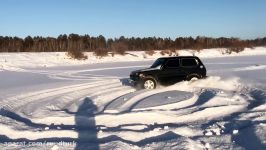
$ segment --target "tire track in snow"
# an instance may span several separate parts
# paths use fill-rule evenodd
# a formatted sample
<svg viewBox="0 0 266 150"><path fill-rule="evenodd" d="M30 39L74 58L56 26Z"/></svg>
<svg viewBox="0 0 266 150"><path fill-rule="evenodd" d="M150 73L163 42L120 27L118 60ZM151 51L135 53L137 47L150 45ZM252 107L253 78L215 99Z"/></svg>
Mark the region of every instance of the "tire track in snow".
<svg viewBox="0 0 266 150"><path fill-rule="evenodd" d="M48 97L47 95L46 95L41 98L39 97L35 97L37 95L33 94L34 97L31 97L31 101L29 102L30 101L25 102L25 105L21 103L18 104L13 107L13 110L9 108L8 110L12 112L13 111L19 113L23 112L23 114L31 114L37 111L37 113L41 112L42 114L42 108L41 110L40 106L46 108L45 104L52 102L57 99L63 100L63 101L67 102L60 105L62 110L66 107L66 109L74 103L79 102L77 101L83 100L84 97L92 97L96 98L100 96L105 99L102 102L107 103L114 98L118 97L122 94L131 92L136 91L131 87L125 86L121 86L121 83L117 80L113 82L110 82L109 80L109 84L105 85L104 85L82 86L82 89L78 91L80 92L75 92L65 93L65 91L61 93L53 93L53 95L52 96L50 92ZM50 115L55 116L60 115L59 120L64 118L62 115L62 113L51 110L46 110ZM30 98L28 97L24 97L24 99L20 99L20 101L28 100ZM38 117L42 117L45 120L46 117L39 114L37 114ZM30 115L32 119L30 120L34 122L34 116ZM99 111L101 111L101 107L99 107ZM41 92L37 93L41 95ZM48 93L43 93L46 94ZM55 114L50 114L53 113Z"/></svg>
<svg viewBox="0 0 266 150"><path fill-rule="evenodd" d="M84 89L92 88L98 85L100 86L103 84L101 83L106 83L106 81L101 81L99 82L90 83L75 85L71 86L67 86L59 88L52 89L39 91L31 93L29 93L13 97L0 101L0 103L3 107L5 109L11 110L11 111L16 109L17 107L25 105L30 102L38 100L45 98L51 97L62 94L66 94L73 91L73 89L76 91ZM118 80L109 81L109 84L114 83L114 84L118 84L117 81Z"/></svg>
<svg viewBox="0 0 266 150"><path fill-rule="evenodd" d="M29 114L31 112L35 112L36 109L40 109L40 104L42 108L44 106L46 107L42 109L45 109L49 103L53 106L58 102L59 104L59 106L57 106L60 110L66 108L74 103L77 103L87 97L91 95L95 95L100 94L105 91L107 90L111 92L113 87L119 87L121 84L119 82L115 82L104 86L100 85L91 86L82 88L77 91L66 92L50 96L42 98L42 99L35 100L26 104L26 106L22 105L21 106L16 108L18 110L24 110L27 112L29 112L25 114Z"/></svg>
<svg viewBox="0 0 266 150"><path fill-rule="evenodd" d="M203 108L202 113L200 109L199 111L193 113L192 116L194 115L195 116L203 116L199 114L203 113L206 114L204 113L209 112L208 110L204 109ZM95 96L108 96L108 90L107 90L102 93L98 92L100 93L95 94ZM187 114L185 115L183 117L183 115L179 117L179 119L186 118L186 115L188 115L188 117L190 116L191 118L191 114ZM213 109L217 111L217 110L213 105L213 108L211 107L207 109ZM73 138L73 136L71 135L69 136L65 137L67 138ZM215 117L213 118L213 116L208 116L210 117L209 119L215 119ZM111 135L118 134L113 132L112 132ZM52 136L54 137L50 137L53 138L59 138L56 136ZM201 118L200 120L205 120L205 118ZM115 87L114 86L113 90L116 89ZM163 133L162 133L158 135L163 135ZM117 88L117 89L119 92L119 88ZM224 108L221 109L227 108L223 106ZM197 123L199 120L196 120ZM227 113L226 117L228 115ZM195 118L197 117L192 117ZM155 136L150 136L153 137ZM128 140L131 141L133 140ZM112 91L111 89L110 91ZM212 112L214 112L213 110ZM192 121L191 119L190 121ZM126 134L125 132L124 134ZM127 134L129 134L128 132ZM105 94L107 95L104 95ZM241 111L241 108L240 109ZM48 139L49 141L49 138Z"/></svg>

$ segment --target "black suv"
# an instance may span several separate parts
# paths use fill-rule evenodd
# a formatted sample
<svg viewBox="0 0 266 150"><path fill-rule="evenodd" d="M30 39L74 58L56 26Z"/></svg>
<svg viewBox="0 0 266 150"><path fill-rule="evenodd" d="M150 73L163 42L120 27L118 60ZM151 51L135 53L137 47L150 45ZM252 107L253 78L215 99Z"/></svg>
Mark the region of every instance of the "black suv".
<svg viewBox="0 0 266 150"><path fill-rule="evenodd" d="M131 72L130 77L130 82L134 84L135 85L139 85L143 88L148 89L155 89L158 83L165 85L173 84L177 82L185 80L198 79L204 78L206 75L206 69L205 67L199 58L194 56L180 56L176 57L165 57L159 58L153 63L151 67L146 69L138 70Z"/></svg>

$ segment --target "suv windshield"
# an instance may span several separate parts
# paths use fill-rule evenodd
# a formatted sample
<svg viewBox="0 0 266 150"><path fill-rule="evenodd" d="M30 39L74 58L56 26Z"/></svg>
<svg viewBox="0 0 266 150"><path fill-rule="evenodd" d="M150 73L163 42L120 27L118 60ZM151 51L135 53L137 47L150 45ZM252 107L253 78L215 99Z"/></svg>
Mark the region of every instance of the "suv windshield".
<svg viewBox="0 0 266 150"><path fill-rule="evenodd" d="M159 67L164 63L165 59L161 58L158 59L154 62L150 68L158 68Z"/></svg>

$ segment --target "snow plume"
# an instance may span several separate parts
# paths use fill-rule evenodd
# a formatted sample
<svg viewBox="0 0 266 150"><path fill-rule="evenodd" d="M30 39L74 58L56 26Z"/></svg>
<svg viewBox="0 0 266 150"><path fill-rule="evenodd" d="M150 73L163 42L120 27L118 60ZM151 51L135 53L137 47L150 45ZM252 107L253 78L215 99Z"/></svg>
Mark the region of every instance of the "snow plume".
<svg viewBox="0 0 266 150"><path fill-rule="evenodd" d="M188 91L192 91L196 89L203 88L211 88L225 90L235 91L240 89L241 87L240 78L236 77L234 77L226 79L222 79L221 77L217 76L212 76L196 81L188 81L180 82L172 86L168 87L167 88L179 90Z"/></svg>

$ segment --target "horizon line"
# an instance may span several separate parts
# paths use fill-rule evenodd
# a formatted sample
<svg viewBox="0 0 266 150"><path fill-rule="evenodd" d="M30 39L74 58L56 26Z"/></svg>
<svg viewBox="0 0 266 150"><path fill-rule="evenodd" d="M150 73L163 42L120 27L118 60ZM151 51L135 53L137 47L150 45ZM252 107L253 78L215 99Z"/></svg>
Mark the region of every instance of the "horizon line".
<svg viewBox="0 0 266 150"><path fill-rule="evenodd" d="M96 37L102 36L106 39L118 39L122 37L129 39L132 38L156 38L169 39L173 40L179 38L191 38L196 39L198 37L210 38L217 39L222 38L226 38L230 39L231 38L243 40L250 40L261 39L266 38L266 35L261 37L249 38L242 38L234 36L218 36L220 37L210 36L201 35L193 36L178 36L174 38L169 36L170 37L161 36L163 37L157 36L126 36L122 35L117 37L109 37L105 36L102 34L95 35L91 35L86 33L85 34L71 33L66 33L62 34L58 34L57 36L34 35L21 36L15 35L0 35L0 37L15 37L19 38L24 39L27 37L32 37L32 38L36 37L49 38L58 38L60 36L65 35L69 36L69 35L73 34L81 36L85 36Z"/></svg>

